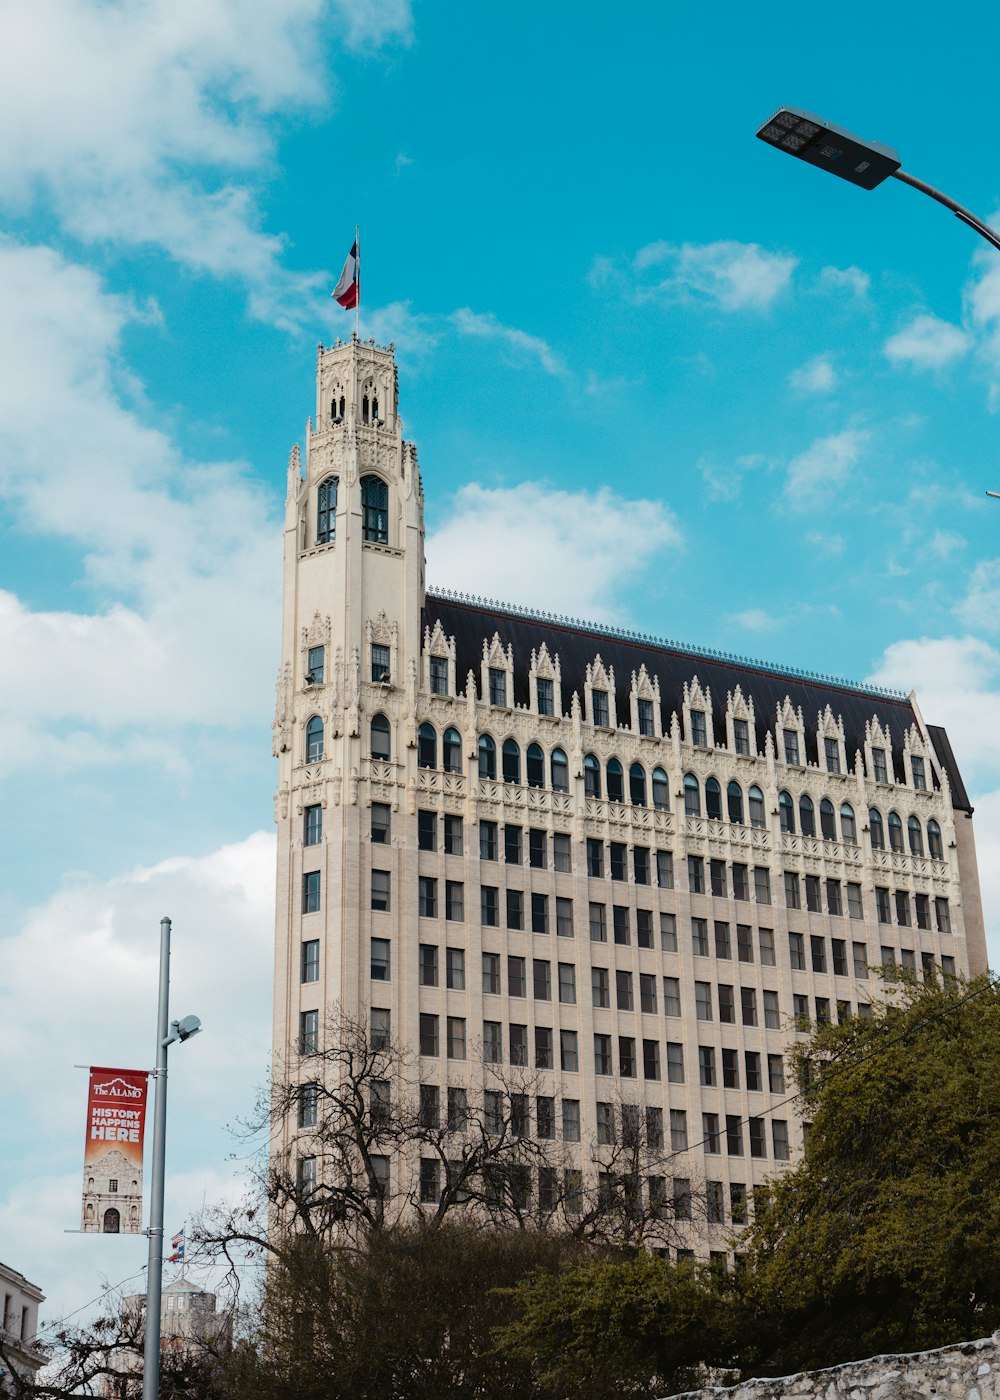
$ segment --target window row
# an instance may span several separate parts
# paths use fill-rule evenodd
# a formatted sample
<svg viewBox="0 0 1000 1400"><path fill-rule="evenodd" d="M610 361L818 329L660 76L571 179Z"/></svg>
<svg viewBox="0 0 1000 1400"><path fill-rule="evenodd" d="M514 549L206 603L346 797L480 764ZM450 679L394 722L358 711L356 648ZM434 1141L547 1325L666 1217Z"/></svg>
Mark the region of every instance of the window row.
<svg viewBox="0 0 1000 1400"><path fill-rule="evenodd" d="M360 481L362 516L362 537L366 542L388 543L388 485L381 477L366 474ZM337 477L329 476L320 483L317 491L316 544L332 542L335 538L339 482ZM375 413L377 418L377 400Z"/></svg>
<svg viewBox="0 0 1000 1400"><path fill-rule="evenodd" d="M915 893L912 898L908 891L900 890L891 891L885 887L876 887L875 891L878 922L882 924L891 924L895 912L895 922L902 927L914 926L925 931L931 931L931 897L922 893ZM949 934L952 930L948 897L936 896L933 900L936 925L938 932Z"/></svg>

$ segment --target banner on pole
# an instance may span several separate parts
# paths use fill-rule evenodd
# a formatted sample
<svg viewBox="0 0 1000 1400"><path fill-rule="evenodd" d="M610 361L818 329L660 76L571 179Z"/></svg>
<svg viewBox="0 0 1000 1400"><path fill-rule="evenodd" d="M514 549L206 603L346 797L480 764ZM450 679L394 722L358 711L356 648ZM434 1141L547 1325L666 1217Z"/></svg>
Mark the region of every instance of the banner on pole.
<svg viewBox="0 0 1000 1400"><path fill-rule="evenodd" d="M81 1230L86 1233L140 1233L142 1226L143 1141L148 1079L148 1071L91 1067L89 1080Z"/></svg>

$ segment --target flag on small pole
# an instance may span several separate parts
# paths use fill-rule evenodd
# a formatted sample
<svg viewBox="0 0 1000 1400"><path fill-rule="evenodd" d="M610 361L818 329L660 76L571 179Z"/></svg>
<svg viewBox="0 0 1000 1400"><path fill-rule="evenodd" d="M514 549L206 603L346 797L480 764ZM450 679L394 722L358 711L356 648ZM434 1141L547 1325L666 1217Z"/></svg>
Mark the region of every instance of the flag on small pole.
<svg viewBox="0 0 1000 1400"><path fill-rule="evenodd" d="M171 1263L183 1262L185 1257L185 1238L186 1226L182 1226L179 1232L173 1235L171 1242L172 1252L167 1261Z"/></svg>
<svg viewBox="0 0 1000 1400"><path fill-rule="evenodd" d="M360 298L359 250L359 241L356 230L356 238L344 264L340 278L331 295L345 309L358 309Z"/></svg>

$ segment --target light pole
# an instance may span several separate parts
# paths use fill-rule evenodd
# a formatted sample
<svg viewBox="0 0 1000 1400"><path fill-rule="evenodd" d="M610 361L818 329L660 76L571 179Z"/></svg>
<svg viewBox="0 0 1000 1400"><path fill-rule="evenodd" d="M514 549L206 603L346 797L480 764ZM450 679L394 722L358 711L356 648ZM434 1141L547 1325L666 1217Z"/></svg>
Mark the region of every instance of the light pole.
<svg viewBox="0 0 1000 1400"><path fill-rule="evenodd" d="M167 1052L170 1044L187 1039L201 1030L198 1016L191 1016L169 1023L169 972L171 920L165 917L161 921L159 984L155 1081L155 1105L153 1138L148 1257L142 1400L158 1400L160 1373L161 1294L162 1282L166 1113L167 1097Z"/></svg>
<svg viewBox="0 0 1000 1400"><path fill-rule="evenodd" d="M872 190L891 176L927 195L943 205L1000 251L1000 236L976 215L940 191L902 170L898 153L892 148L878 142L867 141L813 114L788 106L779 108L757 131L757 137L766 143L866 190Z"/></svg>

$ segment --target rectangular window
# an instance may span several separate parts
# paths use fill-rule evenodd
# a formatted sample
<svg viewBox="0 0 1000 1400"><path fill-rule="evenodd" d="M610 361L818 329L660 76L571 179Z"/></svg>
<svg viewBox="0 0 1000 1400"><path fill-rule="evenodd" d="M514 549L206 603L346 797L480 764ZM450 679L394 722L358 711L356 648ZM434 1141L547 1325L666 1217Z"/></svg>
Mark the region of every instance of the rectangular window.
<svg viewBox="0 0 1000 1400"><path fill-rule="evenodd" d="M667 1078L669 1083L684 1083L684 1067L683 1044L674 1042L667 1042L666 1048L667 1052Z"/></svg>
<svg viewBox="0 0 1000 1400"><path fill-rule="evenodd" d="M950 934L951 928L949 900L945 897L935 897L935 907L937 926L939 931L946 934Z"/></svg>
<svg viewBox="0 0 1000 1400"><path fill-rule="evenodd" d="M607 942L606 906L600 904L590 903L589 908L589 919L590 937L592 941Z"/></svg>
<svg viewBox="0 0 1000 1400"><path fill-rule="evenodd" d="M826 883L827 909L831 916L842 916L843 910L841 881L827 878Z"/></svg>
<svg viewBox="0 0 1000 1400"><path fill-rule="evenodd" d="M883 887L876 887L875 890L878 922L887 924L891 923L890 897L889 890Z"/></svg>
<svg viewBox="0 0 1000 1400"><path fill-rule="evenodd" d="M716 1083L715 1052L713 1047L699 1046L699 1072L701 1085L705 1087L714 1087Z"/></svg>
<svg viewBox="0 0 1000 1400"><path fill-rule="evenodd" d="M573 903L571 899L557 896L555 901L556 911L556 932L558 937L573 937L574 933L573 920Z"/></svg>
<svg viewBox="0 0 1000 1400"><path fill-rule="evenodd" d="M498 830L497 823L489 821L484 821L479 824L480 839L479 841L480 861L496 861L498 857Z"/></svg>
<svg viewBox="0 0 1000 1400"><path fill-rule="evenodd" d="M504 825L504 855L505 863L520 865L523 858L522 827L515 825Z"/></svg>
<svg viewBox="0 0 1000 1400"><path fill-rule="evenodd" d="M533 993L535 1000L551 1001L551 965L547 960L533 959Z"/></svg>
<svg viewBox="0 0 1000 1400"><path fill-rule="evenodd" d="M846 949L846 941L839 939L831 939L832 961L833 973L838 976L848 976Z"/></svg>
<svg viewBox="0 0 1000 1400"><path fill-rule="evenodd" d="M418 877L418 912L421 917L432 918L437 917L437 879L432 877Z"/></svg>
<svg viewBox="0 0 1000 1400"><path fill-rule="evenodd" d="M647 1106L645 1110L645 1122L646 1144L650 1149L659 1149L663 1147L664 1140L663 1131L663 1109L658 1107Z"/></svg>
<svg viewBox="0 0 1000 1400"><path fill-rule="evenodd" d="M704 1140L704 1151L709 1154L718 1154L721 1150L721 1145L718 1113L702 1113L703 1123L702 1133Z"/></svg>
<svg viewBox="0 0 1000 1400"><path fill-rule="evenodd" d="M954 978L956 974L956 962L953 956L942 955L941 960L942 977L947 977ZM859 1014L861 1014L861 1008L859 1004Z"/></svg>
<svg viewBox="0 0 1000 1400"><path fill-rule="evenodd" d="M714 925L714 933L715 953L717 958L727 960L731 958L731 944L729 923L716 921Z"/></svg>
<svg viewBox="0 0 1000 1400"><path fill-rule="evenodd" d="M496 953L484 952L482 956L482 989L485 994L499 995L501 990L500 979L500 955Z"/></svg>
<svg viewBox="0 0 1000 1400"><path fill-rule="evenodd" d="M417 812L417 850L424 851L437 851L437 812L428 812L421 808Z"/></svg>
<svg viewBox="0 0 1000 1400"><path fill-rule="evenodd" d="M840 762L840 755L839 742L836 738L826 737L824 743L826 765L827 771L831 773L840 773L841 769Z"/></svg>
<svg viewBox="0 0 1000 1400"><path fill-rule="evenodd" d="M627 848L625 844L612 841L610 845L610 871L611 879L615 881L626 881L628 877L627 868Z"/></svg>
<svg viewBox="0 0 1000 1400"><path fill-rule="evenodd" d="M578 1047L578 1041L577 1032L572 1030L560 1030L560 1059L561 1069L565 1072L578 1072L579 1068Z"/></svg>
<svg viewBox="0 0 1000 1400"><path fill-rule="evenodd" d="M639 973L640 995L640 1009L643 1014L657 1014L656 978L654 974Z"/></svg>
<svg viewBox="0 0 1000 1400"><path fill-rule="evenodd" d="M536 678L536 686L537 706L539 715L554 716L554 688L552 679Z"/></svg>
<svg viewBox="0 0 1000 1400"><path fill-rule="evenodd" d="M801 909L801 899L799 878L796 873L786 871L784 875L785 901L787 909Z"/></svg>
<svg viewBox="0 0 1000 1400"><path fill-rule="evenodd" d="M888 780L887 775L886 753L884 749L880 748L872 748L872 753L874 780L878 783L886 784Z"/></svg>
<svg viewBox="0 0 1000 1400"><path fill-rule="evenodd" d="M682 1151L687 1149L688 1145L686 1110L670 1109L670 1125L671 1151Z"/></svg>
<svg viewBox="0 0 1000 1400"><path fill-rule="evenodd" d="M764 1023L766 1029L780 1029L780 1015L778 993L770 990L764 990L762 994L764 1013Z"/></svg>
<svg viewBox="0 0 1000 1400"><path fill-rule="evenodd" d="M372 869L371 874L371 907L373 911L389 912L390 907L390 871Z"/></svg>
<svg viewBox="0 0 1000 1400"><path fill-rule="evenodd" d="M553 848L553 862L556 872L570 873L572 869L571 852L571 839L569 835L564 833L554 833L552 838Z"/></svg>
<svg viewBox="0 0 1000 1400"><path fill-rule="evenodd" d="M310 647L307 651L306 680L307 685L319 685L324 683L325 675L325 646Z"/></svg>
<svg viewBox="0 0 1000 1400"><path fill-rule="evenodd" d="M450 990L465 991L465 955L464 950L456 948L446 948L446 987Z"/></svg>
<svg viewBox="0 0 1000 1400"><path fill-rule="evenodd" d="M420 1160L419 1193L421 1203L433 1204L440 1200L440 1162L435 1158L422 1158Z"/></svg>
<svg viewBox="0 0 1000 1400"><path fill-rule="evenodd" d="M553 1035L551 1028L535 1026L535 1069L550 1069L554 1068Z"/></svg>
<svg viewBox="0 0 1000 1400"><path fill-rule="evenodd" d="M665 1015L671 1017L679 1017L681 1013L680 980L675 977L664 976L663 981L664 1011Z"/></svg>
<svg viewBox="0 0 1000 1400"><path fill-rule="evenodd" d="M419 1020L419 1052L421 1056L436 1057L439 1053L439 1036L438 1027L439 1019L436 1014L420 1013Z"/></svg>
<svg viewBox="0 0 1000 1400"><path fill-rule="evenodd" d="M692 949L695 956L709 957L708 923L704 918L692 918Z"/></svg>
<svg viewBox="0 0 1000 1400"><path fill-rule="evenodd" d="M445 881L446 903L446 920L457 922L464 921L464 883L455 881Z"/></svg>
<svg viewBox="0 0 1000 1400"><path fill-rule="evenodd" d="M322 838L322 805L314 804L305 807L303 814L303 845L308 847L319 844Z"/></svg>
<svg viewBox="0 0 1000 1400"><path fill-rule="evenodd" d="M391 662L390 647L374 643L371 648L371 682L378 684L385 683L390 680L390 670Z"/></svg>
<svg viewBox="0 0 1000 1400"><path fill-rule="evenodd" d="M800 994L793 994L793 1015L797 1030L801 1032L807 1031L809 1026L809 1015L808 998Z"/></svg>
<svg viewBox="0 0 1000 1400"><path fill-rule="evenodd" d="M615 1129L615 1121L612 1103L599 1101L596 1105L596 1137L599 1145L612 1145L616 1142Z"/></svg>
<svg viewBox="0 0 1000 1400"><path fill-rule="evenodd" d="M531 893L531 930L537 934L548 934L548 897L540 893Z"/></svg>
<svg viewBox="0 0 1000 1400"><path fill-rule="evenodd" d="M713 1020L712 1011L711 986L708 982L696 981L694 985L695 993L696 1019L703 1021L709 1021Z"/></svg>
<svg viewBox="0 0 1000 1400"><path fill-rule="evenodd" d="M576 989L575 966L570 964L558 963L558 992L560 1004L576 1004Z"/></svg>
<svg viewBox="0 0 1000 1400"><path fill-rule="evenodd" d="M757 1026L756 992L754 988L742 987L741 992L741 1001L742 1023L746 1026Z"/></svg>
<svg viewBox="0 0 1000 1400"><path fill-rule="evenodd" d="M751 1092L761 1091L763 1087L761 1065L761 1058L759 1052L747 1050L744 1055L746 1086L747 1090Z"/></svg>
<svg viewBox="0 0 1000 1400"><path fill-rule="evenodd" d="M774 933L772 929L762 927L758 931L759 955L761 966L776 966L776 959Z"/></svg>
<svg viewBox="0 0 1000 1400"><path fill-rule="evenodd" d="M905 949L901 949L900 958L901 956L901 966L908 971L915 973L916 967L916 962L914 950Z"/></svg>
<svg viewBox="0 0 1000 1400"><path fill-rule="evenodd" d="M506 928L521 931L524 927L524 912L523 891L508 889L506 893Z"/></svg>
<svg viewBox="0 0 1000 1400"><path fill-rule="evenodd" d="M804 971L806 967L804 948L804 938L801 933L792 932L788 934L790 963L792 970Z"/></svg>
<svg viewBox="0 0 1000 1400"><path fill-rule="evenodd" d="M579 1101L563 1098L562 1103L562 1137L564 1141L578 1142L581 1136L580 1109Z"/></svg>
<svg viewBox="0 0 1000 1400"><path fill-rule="evenodd" d="M508 1027L510 1044L509 1043L510 1062L511 1066L528 1066L528 1032L526 1024L512 1023Z"/></svg>
<svg viewBox="0 0 1000 1400"><path fill-rule="evenodd" d="M911 771L915 790L920 791L927 791L926 779L925 763L923 758L915 755L911 756Z"/></svg>
<svg viewBox="0 0 1000 1400"><path fill-rule="evenodd" d="M883 945L881 948L881 963L883 967L890 966L895 966L896 959L894 949Z"/></svg>
<svg viewBox="0 0 1000 1400"><path fill-rule="evenodd" d="M510 955L507 959L508 993L510 997L524 998L527 994L526 969L526 958Z"/></svg>
<svg viewBox="0 0 1000 1400"><path fill-rule="evenodd" d="M321 906L321 871L311 871L303 874L302 881L302 913L306 914L319 911Z"/></svg>
<svg viewBox="0 0 1000 1400"><path fill-rule="evenodd" d="M627 971L619 970L615 972L616 988L616 1001L618 1010L630 1012L634 1010L632 973Z"/></svg>
<svg viewBox="0 0 1000 1400"><path fill-rule="evenodd" d="M531 828L529 832L529 865L533 868L543 869L547 867L547 834L543 829Z"/></svg>
<svg viewBox="0 0 1000 1400"><path fill-rule="evenodd" d="M742 1121L738 1115L726 1115L726 1143L728 1156L743 1156Z"/></svg>
<svg viewBox="0 0 1000 1400"><path fill-rule="evenodd" d="M603 842L594 838L587 838L586 850L587 854L587 875L594 878L603 878L604 870L604 851Z"/></svg>
<svg viewBox="0 0 1000 1400"><path fill-rule="evenodd" d="M820 890L820 877L808 875L805 877L806 895L806 907L809 912L821 913Z"/></svg>
<svg viewBox="0 0 1000 1400"><path fill-rule="evenodd" d="M463 1088L449 1087L447 1093L447 1117L446 1122L448 1131L463 1133L467 1131L468 1123L468 1106L467 1091Z"/></svg>
<svg viewBox="0 0 1000 1400"><path fill-rule="evenodd" d="M610 1008L610 982L608 969L592 967L591 971L592 983L592 1005L596 1007Z"/></svg>
<svg viewBox="0 0 1000 1400"><path fill-rule="evenodd" d="M676 925L676 916L671 913L660 913L660 941L661 951L669 953L677 953L678 947Z"/></svg>
<svg viewBox="0 0 1000 1400"><path fill-rule="evenodd" d="M726 898L727 892L726 864L723 860L712 858L710 862L709 874L710 880L710 890L713 897Z"/></svg>
<svg viewBox="0 0 1000 1400"><path fill-rule="evenodd" d="M747 720L741 719L734 719L733 724L735 751L738 755L749 756L750 751L749 736L749 725Z"/></svg>
<svg viewBox="0 0 1000 1400"><path fill-rule="evenodd" d="M690 713L692 742L695 747L707 747L707 736L706 717L704 711L691 709Z"/></svg>
<svg viewBox="0 0 1000 1400"><path fill-rule="evenodd" d="M630 942L629 910L627 906L615 906L613 908L613 923L614 941L617 945L628 946Z"/></svg>
<svg viewBox="0 0 1000 1400"><path fill-rule="evenodd" d="M723 1183L719 1181L707 1181L706 1186L706 1210L708 1223L724 1224L725 1220Z"/></svg>
<svg viewBox="0 0 1000 1400"><path fill-rule="evenodd" d="M908 892L899 890L895 892L896 921L900 926L909 927L911 922L910 917L910 909Z"/></svg>
<svg viewBox="0 0 1000 1400"><path fill-rule="evenodd" d="M391 809L388 804L378 803L372 803L371 810L371 840L373 844L390 844L391 838Z"/></svg>
<svg viewBox="0 0 1000 1400"><path fill-rule="evenodd" d="M429 667L430 689L432 694L443 695L448 694L448 657L431 656Z"/></svg>
<svg viewBox="0 0 1000 1400"><path fill-rule="evenodd" d="M657 884L660 888L673 889L674 885L673 852L657 850L656 854Z"/></svg>
<svg viewBox="0 0 1000 1400"><path fill-rule="evenodd" d="M863 903L861 885L855 882L848 882L847 887L848 914L851 919L860 920L864 918Z"/></svg>
<svg viewBox="0 0 1000 1400"><path fill-rule="evenodd" d="M619 1074L623 1077L636 1077L636 1060L635 1039L631 1037L618 1036L619 1052Z"/></svg>
<svg viewBox="0 0 1000 1400"><path fill-rule="evenodd" d="M388 939L372 938L370 954L370 973L372 980L388 981L390 977L390 943Z"/></svg>
<svg viewBox="0 0 1000 1400"><path fill-rule="evenodd" d="M647 737L655 737L653 702L643 699L638 699L637 706L638 727L640 735Z"/></svg>
<svg viewBox="0 0 1000 1400"><path fill-rule="evenodd" d="M650 885L650 854L648 848L636 845L633 849L633 864L634 880L637 885Z"/></svg>
<svg viewBox="0 0 1000 1400"><path fill-rule="evenodd" d="M657 1082L660 1078L660 1063L659 1042L654 1039L644 1039L642 1043L643 1047L643 1075L645 1079Z"/></svg>
<svg viewBox="0 0 1000 1400"><path fill-rule="evenodd" d="M591 704L594 726L608 727L609 721L608 692L596 689L591 691Z"/></svg>
<svg viewBox="0 0 1000 1400"><path fill-rule="evenodd" d="M737 937L738 959L741 963L752 964L754 960L753 951L752 930L750 926L742 925L737 925Z"/></svg>
<svg viewBox="0 0 1000 1400"><path fill-rule="evenodd" d="M732 867L732 876L733 898L739 901L749 901L749 888L748 869L746 865L741 863L734 863Z"/></svg>
<svg viewBox="0 0 1000 1400"><path fill-rule="evenodd" d="M826 1025L830 1023L830 1006L829 999L816 997L815 1002L816 1021L818 1025Z"/></svg>
<svg viewBox="0 0 1000 1400"><path fill-rule="evenodd" d="M853 964L853 973L856 978L868 978L868 955L867 944L855 942L852 944Z"/></svg>
<svg viewBox="0 0 1000 1400"><path fill-rule="evenodd" d="M722 1078L724 1088L739 1089L739 1075L738 1054L737 1050L724 1048L721 1052Z"/></svg>
<svg viewBox="0 0 1000 1400"><path fill-rule="evenodd" d="M611 1036L606 1034L594 1034L595 1074L603 1076L613 1074L611 1043Z"/></svg>
<svg viewBox="0 0 1000 1400"><path fill-rule="evenodd" d="M543 1140L550 1140L555 1138L555 1101L553 1097L540 1095L536 1097L535 1106L536 1136Z"/></svg>
<svg viewBox="0 0 1000 1400"><path fill-rule="evenodd" d="M319 981L319 940L305 940L301 945L300 979L303 984Z"/></svg>
<svg viewBox="0 0 1000 1400"><path fill-rule="evenodd" d="M489 668L489 699L492 706L506 707L507 701L506 670L498 668Z"/></svg>
<svg viewBox="0 0 1000 1400"><path fill-rule="evenodd" d="M812 935L810 940L812 971L819 973L825 973L827 969L825 945L825 939L820 936Z"/></svg>
<svg viewBox="0 0 1000 1400"><path fill-rule="evenodd" d="M370 1041L372 1050L382 1050L389 1048L391 1037L391 1015L389 1010L373 1007L370 1012Z"/></svg>
<svg viewBox="0 0 1000 1400"><path fill-rule="evenodd" d="M783 1058L781 1054L768 1054L768 1080L770 1093L780 1094L785 1092L785 1080Z"/></svg>
<svg viewBox="0 0 1000 1400"><path fill-rule="evenodd" d="M773 1155L776 1160L788 1160L790 1156L790 1145L787 1120L772 1119L771 1125L772 1129L772 1137Z"/></svg>
<svg viewBox="0 0 1000 1400"><path fill-rule="evenodd" d="M929 931L931 927L929 898L926 894L916 893L914 897L914 908L916 925L918 929Z"/></svg>
<svg viewBox="0 0 1000 1400"><path fill-rule="evenodd" d="M754 897L758 904L767 905L771 904L770 876L768 868L757 866L754 869Z"/></svg>
<svg viewBox="0 0 1000 1400"><path fill-rule="evenodd" d="M748 1129L750 1156L754 1158L766 1158L766 1149L765 1126L764 1119L759 1117L751 1117L748 1122Z"/></svg>
<svg viewBox="0 0 1000 1400"><path fill-rule="evenodd" d="M800 762L799 755L799 736L797 731L785 729L783 733L785 764L793 766L798 766Z"/></svg>
<svg viewBox="0 0 1000 1400"><path fill-rule="evenodd" d="M454 815L445 815L443 819L444 829L444 850L446 855L461 856L464 850L463 827L463 822L461 817Z"/></svg>
<svg viewBox="0 0 1000 1400"><path fill-rule="evenodd" d="M718 991L719 1021L724 1024L735 1024L735 1006L734 989L732 985L719 984Z"/></svg>
<svg viewBox="0 0 1000 1400"><path fill-rule="evenodd" d="M299 1052L302 1057L318 1053L319 1025L319 1014L317 1010L301 1011L299 1019Z"/></svg>
<svg viewBox="0 0 1000 1400"><path fill-rule="evenodd" d="M636 909L636 920L637 946L641 948L653 949L653 933L652 910Z"/></svg>
<svg viewBox="0 0 1000 1400"><path fill-rule="evenodd" d="M689 890L695 894L703 894L705 890L704 869L704 859L700 856L690 854L687 858Z"/></svg>
<svg viewBox="0 0 1000 1400"><path fill-rule="evenodd" d="M465 1018L453 1017L447 1017L447 1058L454 1060L466 1060L466 1023Z"/></svg>

